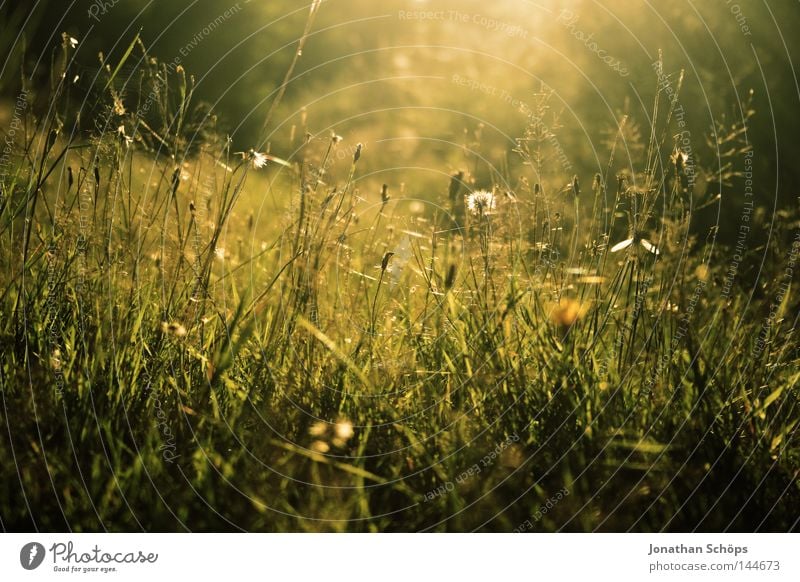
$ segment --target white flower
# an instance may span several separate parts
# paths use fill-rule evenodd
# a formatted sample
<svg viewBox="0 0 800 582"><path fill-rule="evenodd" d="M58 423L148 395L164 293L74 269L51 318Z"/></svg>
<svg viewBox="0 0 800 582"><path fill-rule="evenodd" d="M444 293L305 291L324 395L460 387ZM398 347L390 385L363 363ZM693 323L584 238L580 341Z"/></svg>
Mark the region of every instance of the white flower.
<svg viewBox="0 0 800 582"><path fill-rule="evenodd" d="M336 423L334 427L334 431L337 438L343 440L348 440L354 436L354 432L353 425L349 420L343 419Z"/></svg>
<svg viewBox="0 0 800 582"><path fill-rule="evenodd" d="M496 208L496 200L494 195L492 192L479 190L471 193L467 197L467 206L470 212L477 215L483 215L490 214Z"/></svg>
<svg viewBox="0 0 800 582"><path fill-rule="evenodd" d="M252 154L252 163L254 168L259 169L264 167L267 163L268 159L266 155L262 153L253 151Z"/></svg>
<svg viewBox="0 0 800 582"><path fill-rule="evenodd" d="M72 48L76 48L78 44L79 41L73 37L69 37L69 42Z"/></svg>
<svg viewBox="0 0 800 582"><path fill-rule="evenodd" d="M353 423L343 417L337 421L333 427L333 436L331 439L331 444L338 448L344 448L346 445L348 440L354 436Z"/></svg>

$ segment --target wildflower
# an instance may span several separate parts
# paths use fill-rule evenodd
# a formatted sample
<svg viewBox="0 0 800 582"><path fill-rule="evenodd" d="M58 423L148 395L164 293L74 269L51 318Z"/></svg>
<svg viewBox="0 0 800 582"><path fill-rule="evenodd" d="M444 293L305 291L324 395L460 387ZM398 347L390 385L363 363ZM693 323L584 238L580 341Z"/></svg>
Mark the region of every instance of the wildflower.
<svg viewBox="0 0 800 582"><path fill-rule="evenodd" d="M349 440L354 436L354 428L352 422L341 416L334 425L323 421L318 421L312 424L309 430L309 435L315 438L311 445L311 450L321 453L329 452L331 444L337 448L344 448Z"/></svg>
<svg viewBox="0 0 800 582"><path fill-rule="evenodd" d="M352 423L346 419L341 419L333 426L333 435L332 444L340 449L345 446L348 440L354 436L354 431Z"/></svg>
<svg viewBox="0 0 800 582"><path fill-rule="evenodd" d="M281 165L285 167L291 168L292 164L286 160L280 158L276 156L265 153L258 152L251 148L248 152L236 152L236 155L241 156L243 160L249 160L253 167L257 169L263 168L269 162L273 162ZM219 164L228 171L233 171L229 167L223 164Z"/></svg>
<svg viewBox="0 0 800 582"><path fill-rule="evenodd" d="M79 42L76 38L70 36L68 39L69 45L70 43L71 48L76 48Z"/></svg>
<svg viewBox="0 0 800 582"><path fill-rule="evenodd" d="M327 423L320 421L316 421L309 429L309 435L316 437L320 437L324 435L327 431L328 427Z"/></svg>
<svg viewBox="0 0 800 582"><path fill-rule="evenodd" d="M162 333L173 336L179 338L186 336L187 332L186 328L182 324L175 322L162 322L161 327Z"/></svg>
<svg viewBox="0 0 800 582"><path fill-rule="evenodd" d="M311 445L311 450L318 453L323 454L330 450L330 446L326 442L319 440L314 440Z"/></svg>
<svg viewBox="0 0 800 582"><path fill-rule="evenodd" d="M659 249L649 241L643 238L640 233L635 233L632 237L618 243L611 248L609 252L615 253L638 243L648 251L655 255L660 255Z"/></svg>
<svg viewBox="0 0 800 582"><path fill-rule="evenodd" d="M267 163L268 159L266 155L262 153L254 151L251 151L251 159L253 167L257 169L263 168Z"/></svg>
<svg viewBox="0 0 800 582"><path fill-rule="evenodd" d="M550 316L553 322L564 327L569 327L575 324L579 319L585 315L588 310L587 306L582 304L575 300L571 299L563 299L550 311Z"/></svg>
<svg viewBox="0 0 800 582"><path fill-rule="evenodd" d="M467 206L470 212L476 215L487 215L494 211L496 205L496 201L493 192L480 190L471 193L467 197Z"/></svg>

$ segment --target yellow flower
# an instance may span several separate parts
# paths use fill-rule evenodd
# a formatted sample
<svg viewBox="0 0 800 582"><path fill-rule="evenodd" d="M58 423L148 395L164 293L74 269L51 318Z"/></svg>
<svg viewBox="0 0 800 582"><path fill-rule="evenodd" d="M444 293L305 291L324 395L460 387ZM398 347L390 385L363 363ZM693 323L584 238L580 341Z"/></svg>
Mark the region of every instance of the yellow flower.
<svg viewBox="0 0 800 582"><path fill-rule="evenodd" d="M182 324L175 322L162 322L161 329L163 334L169 335L180 338L186 336L187 332L186 328Z"/></svg>
<svg viewBox="0 0 800 582"><path fill-rule="evenodd" d="M310 449L314 452L322 454L326 453L330 450L330 446L325 442L320 440L316 440L312 442Z"/></svg>
<svg viewBox="0 0 800 582"><path fill-rule="evenodd" d="M574 325L578 320L586 314L588 307L572 299L563 299L551 309L550 316L553 322L559 325L567 327Z"/></svg>
<svg viewBox="0 0 800 582"><path fill-rule="evenodd" d="M316 437L320 437L324 435L327 431L328 427L327 423L320 421L316 421L309 429L309 435Z"/></svg>

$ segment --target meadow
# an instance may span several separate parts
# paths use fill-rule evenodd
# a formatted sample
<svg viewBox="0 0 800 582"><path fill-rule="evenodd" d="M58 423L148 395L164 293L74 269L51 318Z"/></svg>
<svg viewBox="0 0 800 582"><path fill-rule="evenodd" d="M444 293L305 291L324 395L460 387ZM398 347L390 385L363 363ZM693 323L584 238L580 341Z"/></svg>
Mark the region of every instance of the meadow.
<svg viewBox="0 0 800 582"><path fill-rule="evenodd" d="M0 198L0 420L0 523L6 531L650 531L796 531L800 517L800 436L797 274L800 270L800 215L793 192L778 209L765 203L751 177L759 156L747 134L763 112L746 96L737 115L687 136L683 72L660 53L648 72L630 72L652 97L642 113L615 102L615 124L597 130L593 151L578 150L562 124L560 95L544 82L530 83L516 115L511 144L499 149L480 118L452 127L450 140L420 151L422 175L391 163L397 143L349 134L304 108L286 105L284 91L303 50L281 70L281 87L271 93L265 127L281 127L247 148L233 141L224 117L196 96L197 80L183 65L158 56L134 33L90 77L74 63L80 40L64 33L52 54L46 79L24 86L7 108ZM496 86L450 72L448 78L477 101L510 102ZM593 65L618 76L621 53L610 52ZM585 21L565 17L557 24L575 42ZM318 3L313 3L298 45L310 44Z"/></svg>

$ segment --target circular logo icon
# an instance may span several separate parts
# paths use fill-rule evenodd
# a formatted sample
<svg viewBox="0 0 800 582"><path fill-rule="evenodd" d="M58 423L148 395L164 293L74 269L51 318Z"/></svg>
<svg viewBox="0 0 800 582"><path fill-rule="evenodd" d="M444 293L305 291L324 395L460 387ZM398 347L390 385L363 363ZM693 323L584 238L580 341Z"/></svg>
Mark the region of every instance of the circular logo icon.
<svg viewBox="0 0 800 582"><path fill-rule="evenodd" d="M45 549L42 544L35 542L30 542L23 546L20 552L20 562L23 568L27 570L33 570L40 566L45 557Z"/></svg>

